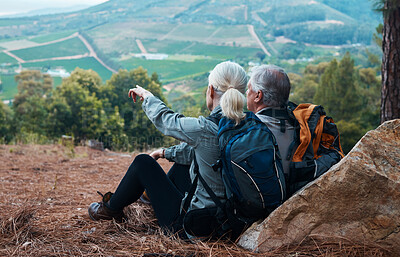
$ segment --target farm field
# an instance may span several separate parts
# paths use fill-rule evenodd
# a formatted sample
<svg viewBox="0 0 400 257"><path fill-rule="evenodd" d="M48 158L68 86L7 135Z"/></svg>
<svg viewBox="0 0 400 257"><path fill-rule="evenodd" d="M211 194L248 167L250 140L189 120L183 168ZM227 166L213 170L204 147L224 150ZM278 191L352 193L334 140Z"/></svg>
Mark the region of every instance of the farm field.
<svg viewBox="0 0 400 257"><path fill-rule="evenodd" d="M137 68L141 66L147 70L149 75L156 71L161 81L166 82L173 80L177 80L182 79L193 76L199 74L207 72L213 69L216 64L220 62L220 60L212 59L197 59L192 61L172 60L168 59L164 60L147 60L139 58L130 58L132 59L121 61L124 68L128 69L128 70Z"/></svg>
<svg viewBox="0 0 400 257"><path fill-rule="evenodd" d="M260 48L231 46L221 45L217 45L207 44L199 42L178 41L170 40L161 41L150 39L146 39L141 41L149 53L181 54L205 56L212 58L219 59L233 59L239 56L244 56L249 58L254 57L256 53L262 51Z"/></svg>
<svg viewBox="0 0 400 257"><path fill-rule="evenodd" d="M6 54L2 52L0 52L0 64L3 63L17 63L17 61L13 58Z"/></svg>
<svg viewBox="0 0 400 257"><path fill-rule="evenodd" d="M38 46L38 43L31 41L26 37L24 38L18 38L5 40L1 40L0 43L0 47L1 47L7 50L12 50L24 48L29 48Z"/></svg>
<svg viewBox="0 0 400 257"><path fill-rule="evenodd" d="M0 80L2 81L3 89L1 93L0 94L0 100L6 100L13 99L16 94L18 93L17 84L14 78L14 75L0 75Z"/></svg>
<svg viewBox="0 0 400 257"><path fill-rule="evenodd" d="M113 41L119 42L119 39L125 39L135 45L135 38L138 38L145 42L155 41L159 40L158 46L166 42L167 48L170 43L174 45L173 40L178 45L190 45L190 43L201 43L211 45L218 45L227 44L246 47L250 47L259 49L255 41L248 32L247 26L241 25L233 26L219 25L207 25L194 23L192 24L170 24L140 23L136 22L134 27L130 23L118 24L108 24L97 28L88 32L89 36L91 36L98 47L103 51L107 53L112 51L111 47L116 44ZM206 53L202 53L204 56ZM164 51L164 53L169 53Z"/></svg>
<svg viewBox="0 0 400 257"><path fill-rule="evenodd" d="M0 27L11 26L16 26L23 25L31 23L31 21L27 19L23 19L24 18L20 19L0 19Z"/></svg>
<svg viewBox="0 0 400 257"><path fill-rule="evenodd" d="M65 60L49 61L30 63L26 63L22 64L22 67L27 68L38 70L43 70L52 69L60 67L64 68L68 72L72 72L77 67L84 69L91 69L97 72L101 78L104 83L111 78L112 73L101 65L97 60L92 57L87 57L82 59L70 60ZM14 79L14 75L10 75L0 74L0 78L3 84L3 91L0 95L0 100L5 100L12 99L17 92L17 84ZM55 88L60 85L63 79L59 77L53 77L53 84Z"/></svg>
<svg viewBox="0 0 400 257"><path fill-rule="evenodd" d="M17 84L14 78L15 75L0 75L0 78L3 84L3 90L0 94L0 100L8 100L13 99L16 94L18 93ZM62 78L60 77L52 77L53 81L53 86L54 88L62 84Z"/></svg>
<svg viewBox="0 0 400 257"><path fill-rule="evenodd" d="M22 67L28 68L32 68L41 69L42 67L49 68L63 67L66 71L71 72L77 67L84 69L91 69L97 72L104 82L111 77L112 73L101 65L97 60L92 57L86 57L81 59L71 60L61 60L49 61L30 63L24 63Z"/></svg>
<svg viewBox="0 0 400 257"><path fill-rule="evenodd" d="M80 39L75 37L64 41L48 45L34 47L23 49L12 51L12 53L26 61L31 60L52 58L57 57L72 56L79 55L88 54L89 52L85 45L84 45Z"/></svg>
<svg viewBox="0 0 400 257"><path fill-rule="evenodd" d="M72 30L70 31L66 31L55 33L48 34L34 37L29 39L31 41L38 43L44 43L49 42L73 35L72 34L77 31Z"/></svg>

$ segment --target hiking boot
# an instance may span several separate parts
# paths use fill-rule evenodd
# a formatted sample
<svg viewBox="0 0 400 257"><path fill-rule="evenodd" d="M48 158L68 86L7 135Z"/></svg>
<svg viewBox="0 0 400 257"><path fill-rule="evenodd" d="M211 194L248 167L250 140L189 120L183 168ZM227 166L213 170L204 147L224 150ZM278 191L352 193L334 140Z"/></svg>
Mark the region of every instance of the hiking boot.
<svg viewBox="0 0 400 257"><path fill-rule="evenodd" d="M108 203L113 193L109 192L104 195L99 192L96 193L99 193L102 197L102 201L100 202L95 202L89 205L88 212L90 218L95 221L102 220L110 220L115 219L117 222L122 223L125 218L124 214L122 210L118 211L111 210L110 208L106 206L106 203Z"/></svg>

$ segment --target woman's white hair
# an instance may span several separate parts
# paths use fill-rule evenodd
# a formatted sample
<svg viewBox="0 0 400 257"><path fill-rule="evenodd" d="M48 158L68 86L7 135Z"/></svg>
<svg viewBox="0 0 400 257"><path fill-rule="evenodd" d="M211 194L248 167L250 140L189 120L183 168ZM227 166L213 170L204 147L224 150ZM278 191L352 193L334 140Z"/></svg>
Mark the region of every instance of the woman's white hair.
<svg viewBox="0 0 400 257"><path fill-rule="evenodd" d="M220 103L222 109L223 115L230 119L235 121L236 124L239 124L241 120L245 117L243 110L245 99L244 94L246 89L247 83L247 75L244 69L238 64L233 62L227 61L219 64L213 69L209 76L209 84L213 87L215 91L218 95L222 95Z"/></svg>

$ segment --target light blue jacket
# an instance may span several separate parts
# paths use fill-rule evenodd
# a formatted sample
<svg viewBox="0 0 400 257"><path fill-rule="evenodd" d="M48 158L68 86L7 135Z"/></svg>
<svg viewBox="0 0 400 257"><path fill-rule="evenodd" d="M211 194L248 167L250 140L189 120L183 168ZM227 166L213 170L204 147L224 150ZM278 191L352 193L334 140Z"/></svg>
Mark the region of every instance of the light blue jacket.
<svg viewBox="0 0 400 257"><path fill-rule="evenodd" d="M199 172L210 187L221 201L225 202L225 188L223 184L220 171L214 171L211 166L217 162L220 153L217 136L218 130L218 125L202 116L197 118L187 117L174 112L170 109L157 97L152 96L147 98L143 101L142 108L148 117L159 131L168 136L171 136L183 142L182 144L168 148L165 152L165 157L169 160L182 164L191 164L190 171L190 175L192 182L195 176L194 171L193 154L195 154L197 162L199 166ZM189 210L215 206L215 204L206 191L200 181L199 181L190 205ZM211 113L211 115L219 114L222 112L219 105Z"/></svg>

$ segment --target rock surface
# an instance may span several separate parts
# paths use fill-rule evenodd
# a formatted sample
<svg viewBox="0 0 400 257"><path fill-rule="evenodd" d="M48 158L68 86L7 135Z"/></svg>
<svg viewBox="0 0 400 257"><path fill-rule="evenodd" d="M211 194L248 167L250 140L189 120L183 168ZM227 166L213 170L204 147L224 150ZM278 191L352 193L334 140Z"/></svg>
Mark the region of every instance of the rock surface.
<svg viewBox="0 0 400 257"><path fill-rule="evenodd" d="M288 200L261 223L254 225L245 232L239 240L239 244L243 247L254 251L265 252L287 245L299 244L304 239L315 236L332 239L341 240L345 239L355 243L367 244L372 243L400 252L400 119L384 123L377 129L367 133L341 162L334 166L325 174L309 184Z"/></svg>

